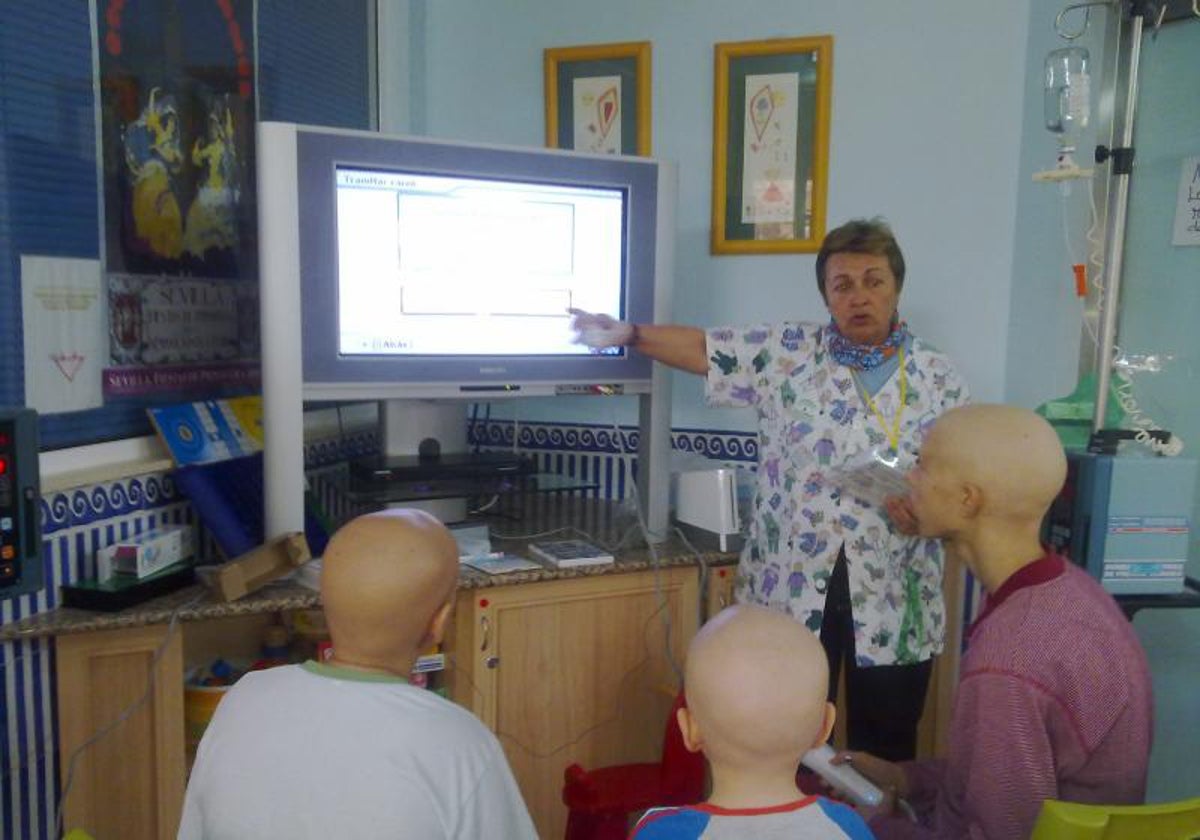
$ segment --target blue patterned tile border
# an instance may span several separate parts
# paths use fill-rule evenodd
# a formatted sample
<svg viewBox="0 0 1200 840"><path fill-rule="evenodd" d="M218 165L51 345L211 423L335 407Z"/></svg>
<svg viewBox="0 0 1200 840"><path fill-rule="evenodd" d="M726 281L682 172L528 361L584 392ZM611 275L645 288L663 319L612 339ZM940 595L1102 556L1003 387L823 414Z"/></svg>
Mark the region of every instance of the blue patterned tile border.
<svg viewBox="0 0 1200 840"><path fill-rule="evenodd" d="M516 423L510 420L480 421L470 422L468 429L468 443L482 447L511 448L516 435L518 448L543 451L562 451L619 455L636 454L640 437L638 429L632 426L617 427L598 424L561 424L545 422ZM757 438L754 433L722 430L678 429L672 431L672 447L677 450L697 453L713 459L756 464L758 454Z"/></svg>
<svg viewBox="0 0 1200 840"><path fill-rule="evenodd" d="M693 429L677 429L672 431L672 446L674 450L696 453L715 460L730 461L756 465L758 458L758 439L756 434L749 432Z"/></svg>
<svg viewBox="0 0 1200 840"><path fill-rule="evenodd" d="M637 472L637 449L640 436L637 427L592 424L561 424L542 422L518 423L508 420L471 422L468 427L468 442L480 448L502 450L512 449L515 437L518 449L532 457L538 471L594 482L594 489L574 491L577 495L610 499L627 498L630 483ZM714 430L682 429L672 432L672 446L676 450L701 454L716 460L742 462L754 467L757 459L757 438L751 433Z"/></svg>
<svg viewBox="0 0 1200 840"><path fill-rule="evenodd" d="M115 481L66 489L43 497L40 505L43 533L47 537L61 530L79 527L170 505L184 501L176 489L170 473L153 473ZM314 469L338 463L348 458L374 453L378 447L378 435L373 429L354 433L342 438L330 438L319 440L305 446L306 469Z"/></svg>
<svg viewBox="0 0 1200 840"><path fill-rule="evenodd" d="M636 454L640 436L637 428L595 424L561 424L542 422L519 423L502 421L473 421L468 424L468 444L497 448L512 447L516 435L518 448L547 451L564 451L584 453Z"/></svg>
<svg viewBox="0 0 1200 840"><path fill-rule="evenodd" d="M153 473L115 481L64 490L41 499L43 533L47 536L64 529L84 526L93 523L174 504L181 500L168 473Z"/></svg>
<svg viewBox="0 0 1200 840"><path fill-rule="evenodd" d="M304 447L305 470L319 469L337 464L351 458L376 454L379 449L379 438L377 430L373 428L356 430L344 436L337 436L325 438L306 443Z"/></svg>

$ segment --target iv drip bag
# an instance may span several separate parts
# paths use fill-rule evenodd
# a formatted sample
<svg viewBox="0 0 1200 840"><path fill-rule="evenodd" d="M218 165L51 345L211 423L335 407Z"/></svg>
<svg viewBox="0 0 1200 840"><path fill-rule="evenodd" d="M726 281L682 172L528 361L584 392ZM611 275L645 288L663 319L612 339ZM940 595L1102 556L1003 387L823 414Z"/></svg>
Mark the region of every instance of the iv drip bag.
<svg viewBox="0 0 1200 840"><path fill-rule="evenodd" d="M1067 47L1054 50L1048 54L1045 60L1044 113L1046 128L1051 132L1062 135L1072 135L1087 126L1089 109L1089 55L1087 49L1082 47Z"/></svg>

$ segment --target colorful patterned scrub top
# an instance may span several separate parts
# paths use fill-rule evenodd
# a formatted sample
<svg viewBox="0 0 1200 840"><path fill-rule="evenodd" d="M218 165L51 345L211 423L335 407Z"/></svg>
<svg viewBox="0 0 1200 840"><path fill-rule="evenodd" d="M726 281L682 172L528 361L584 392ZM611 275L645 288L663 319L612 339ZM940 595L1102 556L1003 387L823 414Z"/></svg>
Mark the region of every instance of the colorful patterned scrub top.
<svg viewBox="0 0 1200 840"><path fill-rule="evenodd" d="M847 557L857 662L862 666L916 663L942 650L945 618L941 587L943 561L940 541L894 534L885 512L869 501L838 490L838 472L859 463L877 449L896 459L899 470L911 469L927 430L940 414L968 400L968 390L947 357L915 336L902 358L901 366L873 396L874 410L865 403L851 370L828 355L826 324L787 322L747 327L719 327L707 331L707 352L710 362L706 387L709 405L755 408L758 418L758 471L753 513L737 576L735 600L766 605L792 615L819 633L828 581L842 546ZM888 437L900 409L898 452L890 451Z"/></svg>

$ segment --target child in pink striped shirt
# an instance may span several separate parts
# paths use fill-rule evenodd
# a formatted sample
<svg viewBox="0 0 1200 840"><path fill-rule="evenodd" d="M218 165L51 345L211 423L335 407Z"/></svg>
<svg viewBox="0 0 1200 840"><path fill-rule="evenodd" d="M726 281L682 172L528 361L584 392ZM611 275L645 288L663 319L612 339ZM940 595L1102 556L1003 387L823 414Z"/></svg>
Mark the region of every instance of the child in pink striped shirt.
<svg viewBox="0 0 1200 840"><path fill-rule="evenodd" d="M1023 840L1029 836L1043 800L1050 798L1087 803L1134 804L1143 801L1152 733L1152 695L1146 657L1131 626L1109 594L1081 569L1044 550L1039 541L1042 517L1062 486L1067 466L1054 429L1032 412L1009 406L975 405L950 410L935 423L921 450L919 466L909 475L909 497L921 535L944 538L948 556L963 561L988 592L983 612L970 629L944 759L894 764L859 752L846 757L858 770L914 805L918 822L891 814L891 799L869 822L879 838L971 838L975 840Z"/></svg>

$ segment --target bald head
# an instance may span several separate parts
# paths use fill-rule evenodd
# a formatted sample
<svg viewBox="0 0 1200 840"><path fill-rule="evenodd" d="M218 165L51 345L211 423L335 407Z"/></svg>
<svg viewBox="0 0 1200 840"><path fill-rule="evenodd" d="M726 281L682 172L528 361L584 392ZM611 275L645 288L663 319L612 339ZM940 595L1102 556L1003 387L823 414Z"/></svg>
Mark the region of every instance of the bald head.
<svg viewBox="0 0 1200 840"><path fill-rule="evenodd" d="M323 559L321 593L336 657L345 662L388 669L405 666L430 639L431 626L442 608L447 609L457 585L458 553L455 541L446 528L433 516L418 510L395 509L358 517L337 531L328 544Z"/></svg>
<svg viewBox="0 0 1200 840"><path fill-rule="evenodd" d="M754 768L777 763L794 769L801 755L824 739L826 733L828 667L826 656L817 638L799 622L784 614L758 606L740 605L728 608L704 625L691 643L686 662L685 689L688 709L697 729L706 755L715 766Z"/></svg>
<svg viewBox="0 0 1200 840"><path fill-rule="evenodd" d="M936 422L921 452L922 464L937 459L957 480L977 485L983 492L983 514L1013 520L1040 520L1062 487L1066 474L1066 460L1059 438L1048 422L1030 410L1009 405L979 404L952 409Z"/></svg>

